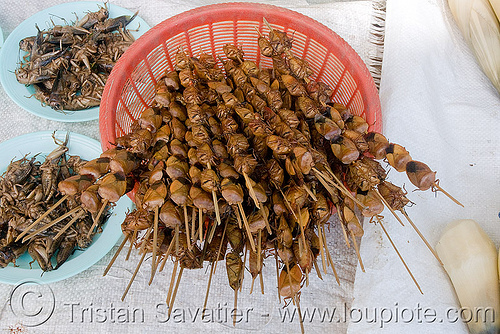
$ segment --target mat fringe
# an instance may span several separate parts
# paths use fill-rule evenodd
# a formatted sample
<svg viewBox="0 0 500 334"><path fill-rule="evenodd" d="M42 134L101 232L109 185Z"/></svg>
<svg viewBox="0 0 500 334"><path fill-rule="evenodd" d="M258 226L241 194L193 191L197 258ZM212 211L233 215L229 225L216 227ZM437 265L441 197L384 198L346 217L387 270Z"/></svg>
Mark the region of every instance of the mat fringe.
<svg viewBox="0 0 500 334"><path fill-rule="evenodd" d="M369 63L368 64L368 68L374 80L377 89L379 89L382 70L382 65L384 48L385 32L386 4L387 0L372 0L372 21L370 27L369 38L369 42L376 46L368 54Z"/></svg>

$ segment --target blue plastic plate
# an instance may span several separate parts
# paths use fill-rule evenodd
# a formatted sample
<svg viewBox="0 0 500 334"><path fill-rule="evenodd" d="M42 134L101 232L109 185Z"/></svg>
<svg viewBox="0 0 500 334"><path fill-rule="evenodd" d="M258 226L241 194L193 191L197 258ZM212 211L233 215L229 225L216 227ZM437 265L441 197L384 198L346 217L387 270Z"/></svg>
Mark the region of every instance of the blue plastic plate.
<svg viewBox="0 0 500 334"><path fill-rule="evenodd" d="M87 109L75 111L57 111L48 106L44 106L34 97L29 98L35 91L33 86L26 86L17 82L14 71L18 68L23 54L19 49L19 43L23 38L36 35L37 31L35 25L36 24L42 29L46 30L52 27L53 22L57 25L63 25L70 24L76 20L75 13L80 20L88 11L96 11L103 6L103 2L71 2L58 5L41 11L22 22L8 37L0 51L0 80L4 89L11 98L21 107L33 114L48 119L63 122L80 122L98 119L99 115L99 107L95 107ZM142 19L137 16L127 27L136 39L150 29L149 25ZM131 11L108 3L109 13L110 17L117 17L123 15L134 15Z"/></svg>
<svg viewBox="0 0 500 334"><path fill-rule="evenodd" d="M91 245L85 250L76 250L64 264L56 270L49 271L44 273L35 261L30 265L33 260L27 252L16 261L16 268L12 263L4 268L0 268L0 282L10 284L16 284L21 281L32 280L42 283L49 283L65 279L81 272L93 265L108 253L121 237L121 224L125 217L127 210L132 208L132 202L127 196L123 196L116 204L108 221L104 224L102 233L96 234ZM38 160L43 161L44 157L57 147L53 140L51 131L43 131L19 136L0 143L0 173L4 172L10 162L14 159L19 159L28 154L33 155L40 153ZM77 155L86 160L91 160L98 157L102 152L100 143L94 139L75 133L70 133L68 145L70 155ZM64 140L67 132L57 131L56 138Z"/></svg>

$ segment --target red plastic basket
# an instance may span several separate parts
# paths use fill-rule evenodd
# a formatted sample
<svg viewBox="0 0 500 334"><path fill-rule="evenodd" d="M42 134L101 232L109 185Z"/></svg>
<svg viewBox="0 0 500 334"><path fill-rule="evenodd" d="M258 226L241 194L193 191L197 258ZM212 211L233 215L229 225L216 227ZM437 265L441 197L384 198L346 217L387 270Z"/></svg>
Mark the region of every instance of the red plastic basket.
<svg viewBox="0 0 500 334"><path fill-rule="evenodd" d="M104 151L109 148L116 138L129 132L131 123L148 107L154 96L154 88L157 81L167 70L172 70L176 52L181 48L193 56L199 55L202 51L225 58L222 48L227 43L235 44L242 47L246 59L255 61L259 67L273 67L270 58L261 57L257 44L258 34L255 28L265 35L270 31L263 21L264 17L272 27L286 32L293 37L292 53L308 61L314 73L314 79L328 84L333 88L332 101L346 105L353 114L364 116L373 131L381 131L381 108L377 90L370 74L360 57L342 38L325 26L308 17L293 11L275 6L250 3L226 3L201 7L183 13L168 19L157 25L142 36L124 53L115 66L107 81L101 102L99 120L101 143Z"/></svg>

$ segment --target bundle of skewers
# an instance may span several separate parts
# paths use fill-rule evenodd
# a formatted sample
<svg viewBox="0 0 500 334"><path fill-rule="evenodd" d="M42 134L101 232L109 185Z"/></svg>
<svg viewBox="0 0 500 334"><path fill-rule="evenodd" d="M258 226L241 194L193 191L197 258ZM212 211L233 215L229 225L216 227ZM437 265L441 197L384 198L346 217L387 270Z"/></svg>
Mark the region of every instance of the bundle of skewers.
<svg viewBox="0 0 500 334"><path fill-rule="evenodd" d="M64 184L74 176L81 165L85 162L79 156L67 154L68 149L67 145L68 135L63 143L53 136L57 148L47 155L43 161L38 161L38 155L24 157L11 162L0 179L0 267L3 268L12 263L27 251L43 272L58 269L73 253L77 249L83 250L89 247L95 234L99 232L108 215L107 209L100 217L96 216L81 208L80 197L74 197L62 202L63 194L56 188L64 189Z"/></svg>
<svg viewBox="0 0 500 334"><path fill-rule="evenodd" d="M85 189L80 180L74 194L81 192L81 197L92 195L96 203L114 202L128 191L127 187L135 183L133 196L137 208L128 214L122 225L124 239L105 271L105 276L123 249L129 243L128 257L133 248L138 248L141 257L124 293L125 298L147 254L152 256L150 283L170 258L174 264L166 301L171 311L184 269L196 269L211 264L205 301L206 307L212 275L219 261L225 261L229 285L234 291L235 309L245 267L251 272L252 285L258 277L263 291L262 271L264 259L272 254L276 258L279 295L299 306L301 288L309 283L309 277L314 267L318 276L330 269L340 283L326 240L326 227L332 214L337 213L346 245L353 246L363 269L357 241L363 234L362 217L366 217L383 228L381 212L387 207L402 224L398 211L408 220L434 254L432 249L405 212L405 206L410 203L404 190L386 180L387 172L379 161L384 160L397 171L406 173L410 181L420 190L441 191L459 203L441 188L434 172L424 163L413 160L405 148L389 141L381 134L369 131L369 124L361 117L351 114L347 107L330 100L333 90L327 84L313 80L313 72L305 61L292 54L292 40L286 33L270 28L269 37L260 36L258 42L262 55L272 58L273 68L258 68L255 62L245 59L241 48L230 44L223 46L224 58L216 59L206 52L194 57L179 49L175 56L175 67L157 81L155 95L150 105L132 125L130 133L116 139L113 147L88 164L101 166L93 178L97 182Z"/></svg>

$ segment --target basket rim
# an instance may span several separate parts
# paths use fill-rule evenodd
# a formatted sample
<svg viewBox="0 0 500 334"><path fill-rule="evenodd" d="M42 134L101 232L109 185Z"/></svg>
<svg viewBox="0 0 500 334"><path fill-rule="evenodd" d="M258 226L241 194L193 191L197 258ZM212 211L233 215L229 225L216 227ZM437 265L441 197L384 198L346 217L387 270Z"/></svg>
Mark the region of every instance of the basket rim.
<svg viewBox="0 0 500 334"><path fill-rule="evenodd" d="M225 15L230 20L238 21L242 15L248 15L246 11L251 11L253 16L266 11L266 19L271 23L275 22L272 18L284 18L295 23L288 28L292 31L309 31L312 35L324 37L319 39L314 38L322 43L326 41L334 48L343 52L335 54L337 58L348 57L348 61L342 63L350 73L358 73L359 77L363 76L367 80L356 80L357 88L365 102L365 113L373 131L382 132L381 106L377 88L366 65L356 51L341 37L331 29L323 24L305 15L290 9L274 5L248 2L232 2L207 5L198 7L181 13L166 19L153 27L135 41L120 58L115 65L107 80L102 96L99 117L99 127L102 146L103 150L110 148L115 139L115 132L108 129L115 129L116 113L107 112L121 96L121 91L114 89L117 85L122 87L127 78L127 73L131 73L144 58L143 55L144 49L151 50L158 46L163 41L159 39L159 35L168 28L170 34L174 36L181 32L185 32L194 26L206 24L213 15ZM303 29L296 29L297 26ZM330 53L332 48L328 48Z"/></svg>

